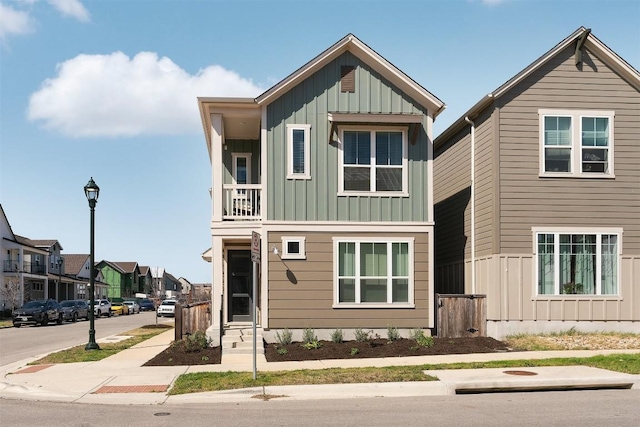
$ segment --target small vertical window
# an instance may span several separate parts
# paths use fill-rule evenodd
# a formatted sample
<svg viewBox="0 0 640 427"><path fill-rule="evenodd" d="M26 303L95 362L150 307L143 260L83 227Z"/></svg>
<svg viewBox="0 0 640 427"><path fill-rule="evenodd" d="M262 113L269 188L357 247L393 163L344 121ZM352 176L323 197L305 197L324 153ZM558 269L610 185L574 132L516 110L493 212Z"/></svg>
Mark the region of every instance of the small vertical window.
<svg viewBox="0 0 640 427"><path fill-rule="evenodd" d="M287 179L310 179L310 125L287 125Z"/></svg>

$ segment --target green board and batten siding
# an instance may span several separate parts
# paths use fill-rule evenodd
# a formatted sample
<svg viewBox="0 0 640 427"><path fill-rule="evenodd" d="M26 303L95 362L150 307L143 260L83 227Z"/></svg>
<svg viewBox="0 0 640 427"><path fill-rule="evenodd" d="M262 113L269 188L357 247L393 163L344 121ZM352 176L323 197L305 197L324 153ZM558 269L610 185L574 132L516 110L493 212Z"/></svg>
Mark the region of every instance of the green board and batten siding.
<svg viewBox="0 0 640 427"><path fill-rule="evenodd" d="M427 113L420 105L394 86L351 53L346 52L269 105L267 109L268 199L268 219L279 221L353 221L357 222L378 221L431 221L428 217L427 170L428 145L427 134ZM370 196L338 196L338 159L339 151L336 145L329 143L330 124L327 117L330 112L350 113L423 114L422 128L418 134L414 145L408 144L408 197ZM287 158L286 133L286 124L311 124L311 147L310 152L311 180L287 180L286 175ZM352 93L340 92L340 74L342 65L356 66L356 90Z"/></svg>

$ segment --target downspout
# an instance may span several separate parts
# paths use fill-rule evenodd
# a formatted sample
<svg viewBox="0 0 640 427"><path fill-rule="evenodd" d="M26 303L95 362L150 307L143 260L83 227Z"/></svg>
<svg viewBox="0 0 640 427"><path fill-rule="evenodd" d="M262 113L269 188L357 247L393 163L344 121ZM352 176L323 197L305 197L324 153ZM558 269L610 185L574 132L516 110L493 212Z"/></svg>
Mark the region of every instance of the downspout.
<svg viewBox="0 0 640 427"><path fill-rule="evenodd" d="M470 145L471 151L470 158L471 168L470 166L471 183L470 187L471 209L470 215L471 241L471 293L476 294L476 268L475 263L476 259L475 250L475 186L475 123L466 116L465 121L471 125L470 132Z"/></svg>

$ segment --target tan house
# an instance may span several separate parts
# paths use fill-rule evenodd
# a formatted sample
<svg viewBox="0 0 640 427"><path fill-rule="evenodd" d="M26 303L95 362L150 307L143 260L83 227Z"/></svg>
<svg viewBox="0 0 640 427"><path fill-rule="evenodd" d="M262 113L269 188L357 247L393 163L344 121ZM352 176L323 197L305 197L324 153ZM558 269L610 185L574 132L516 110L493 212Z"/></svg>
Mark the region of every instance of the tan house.
<svg viewBox="0 0 640 427"><path fill-rule="evenodd" d="M435 218L436 222L436 283L437 293L486 294L487 328L489 335L499 338L511 333L567 330L572 327L582 330L640 331L640 73L587 30L581 27L504 84L479 101L434 141Z"/></svg>
<svg viewBox="0 0 640 427"><path fill-rule="evenodd" d="M355 329L426 328L433 327L433 236L432 123L445 104L353 35L349 34L256 98L198 98L212 171L211 249L202 255L212 263L213 324L209 332L214 341L228 328L247 326L254 322L253 303L258 308L256 321L268 341L277 330L290 329L298 339L305 328L313 328L320 337L328 338L330 332L340 327L348 334ZM255 284L252 261L260 251ZM253 232L260 236L252 241Z"/></svg>

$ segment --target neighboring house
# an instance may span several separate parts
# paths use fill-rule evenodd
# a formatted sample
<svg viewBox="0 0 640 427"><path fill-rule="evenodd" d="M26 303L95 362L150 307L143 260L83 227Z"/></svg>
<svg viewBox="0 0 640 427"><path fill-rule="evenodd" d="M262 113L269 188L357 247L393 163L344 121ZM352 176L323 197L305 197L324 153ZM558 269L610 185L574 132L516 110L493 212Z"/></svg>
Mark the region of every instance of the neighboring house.
<svg viewBox="0 0 640 427"><path fill-rule="evenodd" d="M144 293L146 295L153 295L153 278L151 272L150 266L139 266L140 273L139 276L139 283L140 293Z"/></svg>
<svg viewBox="0 0 640 427"><path fill-rule="evenodd" d="M90 299L90 293L88 292L90 280L90 254L63 254L65 272L69 278L73 280L76 286L78 299ZM98 298L106 297L108 293L108 284L102 282L102 273L96 269L96 273L94 279L96 290L95 297Z"/></svg>
<svg viewBox="0 0 640 427"><path fill-rule="evenodd" d="M180 298L182 295L182 283L171 274L165 271L164 278L164 286L165 292L164 296L168 298Z"/></svg>
<svg viewBox="0 0 640 427"><path fill-rule="evenodd" d="M123 272L123 282L122 297L131 297L138 293L142 292L142 288L140 285L139 277L140 275L140 270L137 262L114 262Z"/></svg>
<svg viewBox="0 0 640 427"><path fill-rule="evenodd" d="M192 286L191 282L185 278L181 277L177 280L180 282L181 286L181 294L186 296L191 294Z"/></svg>
<svg viewBox="0 0 640 427"><path fill-rule="evenodd" d="M155 298L160 298L164 296L165 288L164 278L165 276L165 269L160 267L152 267L150 268L152 279L152 284L153 288L152 293Z"/></svg>
<svg viewBox="0 0 640 427"><path fill-rule="evenodd" d="M202 255L212 263L212 326L207 333L216 341L224 328L254 322L252 304L257 303L257 324L265 330L289 329L298 334L308 327L327 337L337 327L348 333L354 329L433 328L433 237L432 122L445 106L440 100L350 33L257 98L198 98L212 170L212 247ZM256 296L253 292L252 255L252 231L261 234L261 240L253 242L261 252Z"/></svg>
<svg viewBox="0 0 640 427"><path fill-rule="evenodd" d="M6 308L11 308L10 305L21 306L24 301L48 298L49 283L47 265L49 254L47 250L37 246L28 238L14 234L1 204L0 224L2 236L0 243L0 250L2 254L2 268L0 285L3 289L0 293L0 299Z"/></svg>
<svg viewBox="0 0 640 427"><path fill-rule="evenodd" d="M192 283L188 297L192 302L197 302L210 301L212 297L211 292L212 287L211 283Z"/></svg>
<svg viewBox="0 0 640 427"><path fill-rule="evenodd" d="M586 29L580 28L504 84L482 99L435 140L436 264L436 290L442 293L486 294L487 328L489 335L499 338L511 333L553 331L569 329L639 331L640 322L640 74Z"/></svg>
<svg viewBox="0 0 640 427"><path fill-rule="evenodd" d="M117 298L122 298L131 296L131 290L125 288L125 282L124 278L125 274L124 270L118 264L105 260L103 260L95 264L95 268L101 272L102 281L108 285L107 291L107 295L100 295L100 297L110 298L108 299Z"/></svg>
<svg viewBox="0 0 640 427"><path fill-rule="evenodd" d="M29 239L31 244L48 252L48 261L47 265L48 275L48 297L61 301L76 298L76 291L73 282L65 277L64 261L61 252L63 249L59 241L50 239L46 240Z"/></svg>

